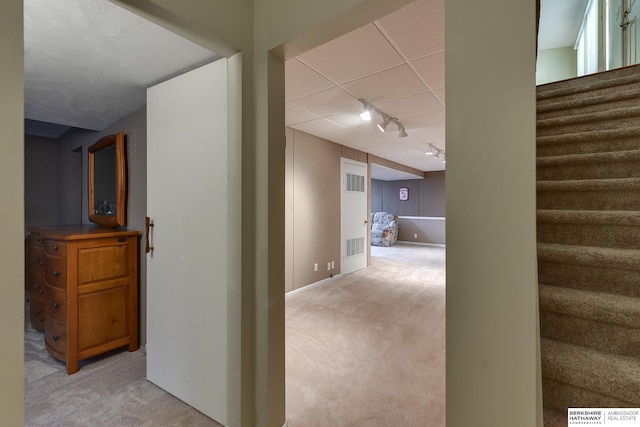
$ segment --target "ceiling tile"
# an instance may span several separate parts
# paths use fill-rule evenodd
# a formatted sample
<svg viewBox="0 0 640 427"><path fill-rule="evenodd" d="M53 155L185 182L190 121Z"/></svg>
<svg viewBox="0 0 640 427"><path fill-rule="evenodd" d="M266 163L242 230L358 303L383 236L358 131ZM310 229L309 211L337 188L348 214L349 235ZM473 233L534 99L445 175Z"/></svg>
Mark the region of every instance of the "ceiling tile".
<svg viewBox="0 0 640 427"><path fill-rule="evenodd" d="M444 52L414 61L413 60L412 64L427 84L432 90L444 88L445 86L445 54Z"/></svg>
<svg viewBox="0 0 640 427"><path fill-rule="evenodd" d="M409 133L415 135L424 141L434 144L441 149L445 149L445 114L444 110L439 112L431 113L403 119L403 123Z"/></svg>
<svg viewBox="0 0 640 427"><path fill-rule="evenodd" d="M304 109L298 107L290 103L286 103L285 114L285 125L287 126L312 120L320 118L319 116L312 113Z"/></svg>
<svg viewBox="0 0 640 427"><path fill-rule="evenodd" d="M445 88L441 88L443 89L438 89L434 91L434 92L436 96L440 101L443 105L447 105L445 103Z"/></svg>
<svg viewBox="0 0 640 427"><path fill-rule="evenodd" d="M334 82L340 84L370 75L404 63L402 58L373 24L369 24L303 54L297 57L303 62Z"/></svg>
<svg viewBox="0 0 640 427"><path fill-rule="evenodd" d="M436 53L444 50L444 0L419 0L377 21L382 30L389 36L408 60L412 60Z"/></svg>
<svg viewBox="0 0 640 427"><path fill-rule="evenodd" d="M336 137L344 132L345 128L339 124L323 118L322 118L294 125L290 127L331 141L337 142Z"/></svg>
<svg viewBox="0 0 640 427"><path fill-rule="evenodd" d="M290 103L317 115L324 117L341 113L347 111L354 111L362 108L362 104L342 89L338 87L332 87L332 88L307 96L293 100Z"/></svg>
<svg viewBox="0 0 640 427"><path fill-rule="evenodd" d="M408 65L404 64L403 65L389 69L361 79L346 83L342 86L359 98L363 98L368 102L376 106L381 103L405 97L427 91L427 88Z"/></svg>
<svg viewBox="0 0 640 427"><path fill-rule="evenodd" d="M378 107L386 113L394 117L401 119L409 117L444 110L443 106L435 96L430 92L426 92L424 93L381 104Z"/></svg>
<svg viewBox="0 0 640 427"><path fill-rule="evenodd" d="M289 100L309 95L334 86L334 84L317 73L307 66L296 59L292 59L285 62L285 99Z"/></svg>

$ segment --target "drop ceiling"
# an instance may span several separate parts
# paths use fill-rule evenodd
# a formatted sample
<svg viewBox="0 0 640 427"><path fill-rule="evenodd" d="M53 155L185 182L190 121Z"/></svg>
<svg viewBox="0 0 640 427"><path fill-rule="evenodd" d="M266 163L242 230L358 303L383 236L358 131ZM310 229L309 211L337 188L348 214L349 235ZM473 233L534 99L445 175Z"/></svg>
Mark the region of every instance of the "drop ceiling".
<svg viewBox="0 0 640 427"><path fill-rule="evenodd" d="M418 0L400 10L286 62L286 125L299 130L423 171L443 170L446 164L425 154L429 143L445 151L444 0ZM70 127L100 130L143 106L146 101L146 88L220 57L216 54L159 27L105 0L25 0L25 115L28 127L33 133L56 137ZM583 0L542 1L541 32L550 36L540 38L540 48L573 45L584 11ZM409 135L399 139L396 127L392 122L382 134L375 127L377 116L369 124L358 117L362 109L360 97L388 115L398 119Z"/></svg>

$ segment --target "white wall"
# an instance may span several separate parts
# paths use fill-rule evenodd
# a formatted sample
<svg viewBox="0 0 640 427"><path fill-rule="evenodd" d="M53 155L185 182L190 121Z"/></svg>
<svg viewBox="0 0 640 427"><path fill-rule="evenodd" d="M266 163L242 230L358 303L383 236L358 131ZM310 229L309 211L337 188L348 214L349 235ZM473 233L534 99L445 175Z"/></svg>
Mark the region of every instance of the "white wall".
<svg viewBox="0 0 640 427"><path fill-rule="evenodd" d="M538 50L536 73L536 85L548 83L576 77L577 75L577 55L576 50L572 47L560 47L562 48L544 49Z"/></svg>

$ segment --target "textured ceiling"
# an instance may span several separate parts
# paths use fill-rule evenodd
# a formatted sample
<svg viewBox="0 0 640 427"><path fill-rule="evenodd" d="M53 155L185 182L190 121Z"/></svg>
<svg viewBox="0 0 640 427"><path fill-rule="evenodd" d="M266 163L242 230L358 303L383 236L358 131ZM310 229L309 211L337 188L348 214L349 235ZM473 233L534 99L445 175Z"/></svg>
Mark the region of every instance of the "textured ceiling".
<svg viewBox="0 0 640 427"><path fill-rule="evenodd" d="M31 120L94 130L100 130L145 105L147 88L166 79L214 60L220 56L157 26L105 0L24 0L25 70L25 117Z"/></svg>

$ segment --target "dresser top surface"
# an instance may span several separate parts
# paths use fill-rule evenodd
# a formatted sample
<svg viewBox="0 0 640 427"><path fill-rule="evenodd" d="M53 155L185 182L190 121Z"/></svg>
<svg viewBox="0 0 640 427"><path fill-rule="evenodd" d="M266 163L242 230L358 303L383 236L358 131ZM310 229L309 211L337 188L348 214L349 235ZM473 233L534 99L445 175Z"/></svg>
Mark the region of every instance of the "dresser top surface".
<svg viewBox="0 0 640 427"><path fill-rule="evenodd" d="M135 230L125 230L114 228L108 228L91 225L84 224L80 225L48 226L43 226L29 227L29 231L30 235L39 234L46 238L61 240L72 240L87 239L99 237L115 237L138 236L139 232Z"/></svg>

